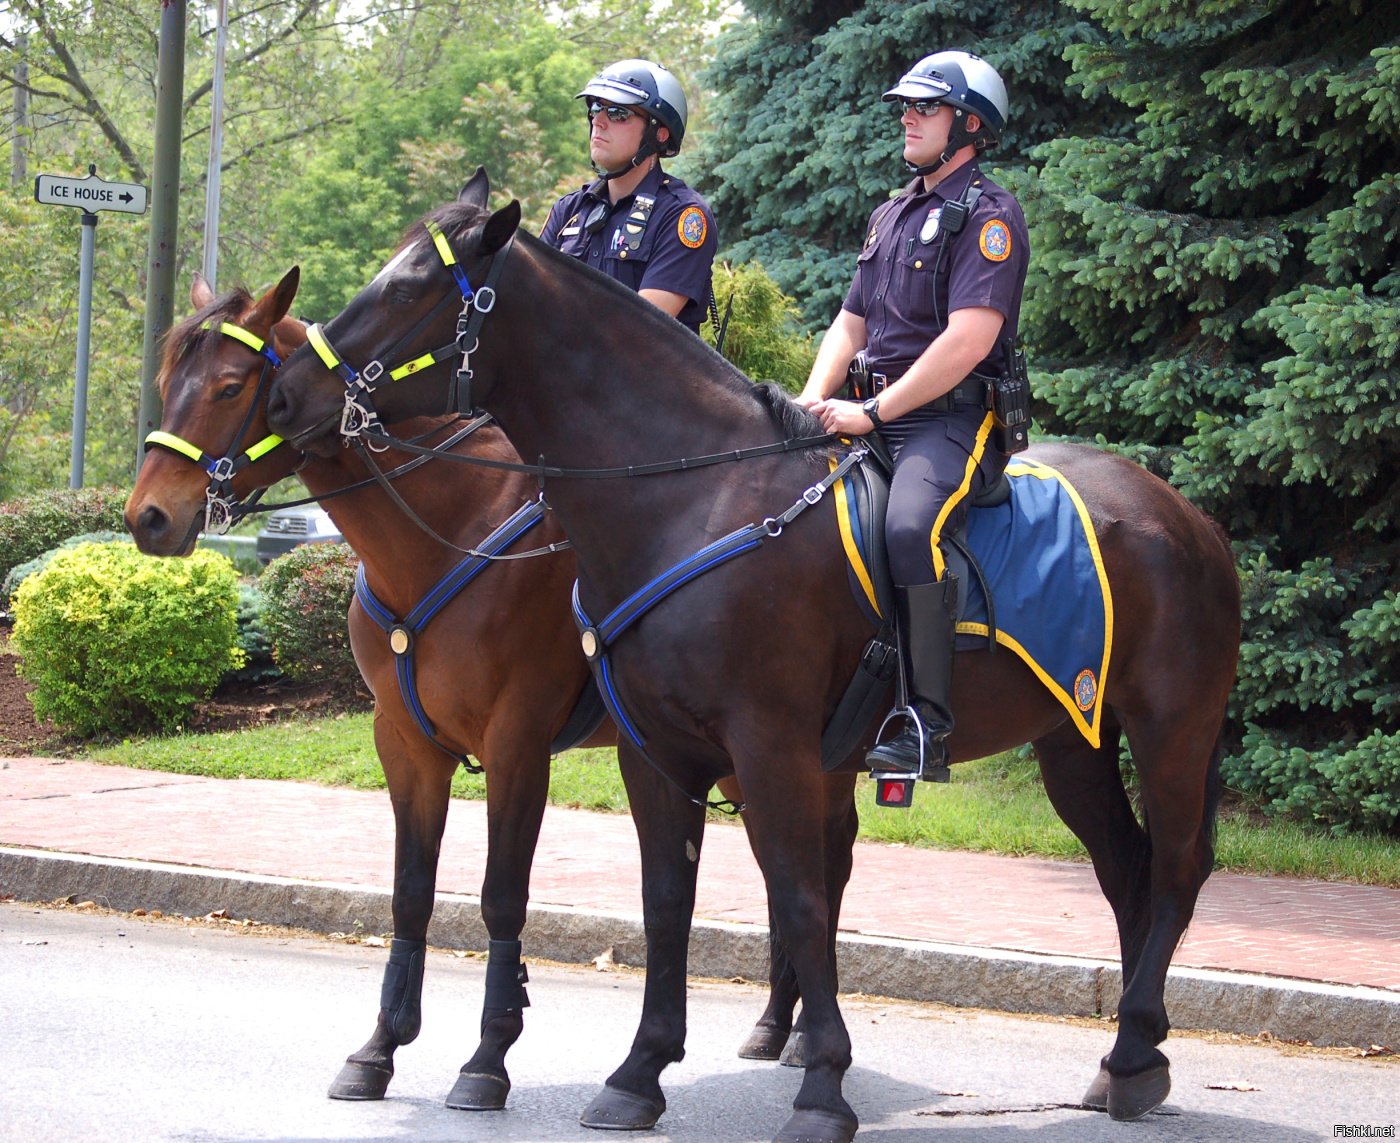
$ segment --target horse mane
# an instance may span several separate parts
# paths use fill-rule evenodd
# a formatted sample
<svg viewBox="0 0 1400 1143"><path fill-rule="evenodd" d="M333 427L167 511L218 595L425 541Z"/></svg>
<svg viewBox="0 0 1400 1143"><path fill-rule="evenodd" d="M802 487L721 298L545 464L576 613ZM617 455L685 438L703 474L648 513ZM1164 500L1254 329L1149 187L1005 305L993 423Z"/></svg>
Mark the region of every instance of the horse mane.
<svg viewBox="0 0 1400 1143"><path fill-rule="evenodd" d="M563 254L527 232L517 231L516 240L549 263L550 273L562 276L574 275L587 281L590 288L605 292L620 305L631 308L628 319L640 323L640 336L654 334L704 375L706 382L719 386L743 403L750 403L769 418L786 439L823 435L819 420L797 404L775 382L755 382L697 336L677 337L679 322L644 300L634 291L573 257ZM473 204L454 202L438 207L408 229L399 246L415 241L428 241L425 224L431 220L453 241L460 238L487 218L489 214Z"/></svg>
<svg viewBox="0 0 1400 1143"><path fill-rule="evenodd" d="M235 321L255 302L252 293L242 286L236 286L172 327L165 336L159 373L161 398L165 399L168 380L174 367L194 351L203 334L217 336L216 331L203 329L205 323L215 324L226 321Z"/></svg>

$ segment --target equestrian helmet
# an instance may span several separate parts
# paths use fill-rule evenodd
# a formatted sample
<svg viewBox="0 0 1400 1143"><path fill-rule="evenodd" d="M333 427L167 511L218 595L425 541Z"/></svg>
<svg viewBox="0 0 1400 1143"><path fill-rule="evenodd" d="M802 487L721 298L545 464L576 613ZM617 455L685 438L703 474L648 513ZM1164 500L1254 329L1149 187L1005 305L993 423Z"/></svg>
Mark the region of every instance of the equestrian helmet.
<svg viewBox="0 0 1400 1143"><path fill-rule="evenodd" d="M668 69L647 60L629 59L610 65L593 78L576 97L603 99L621 106L640 106L653 119L669 131L669 139L657 147L664 158L679 153L686 128L688 116L688 104L682 85Z"/></svg>
<svg viewBox="0 0 1400 1143"><path fill-rule="evenodd" d="M1009 117L1009 105L1005 86L998 72L982 58L963 51L949 50L926 56L913 66L894 87L883 94L882 99L887 102L898 100L938 100L978 116L983 127L972 138L981 149L998 141Z"/></svg>

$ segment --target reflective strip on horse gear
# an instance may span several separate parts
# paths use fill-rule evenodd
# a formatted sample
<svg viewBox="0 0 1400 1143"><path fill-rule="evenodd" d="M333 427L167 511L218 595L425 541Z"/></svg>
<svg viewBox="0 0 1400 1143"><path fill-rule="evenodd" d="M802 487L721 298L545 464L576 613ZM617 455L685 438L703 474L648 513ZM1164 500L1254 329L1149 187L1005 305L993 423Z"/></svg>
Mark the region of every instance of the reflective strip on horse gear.
<svg viewBox="0 0 1400 1143"><path fill-rule="evenodd" d="M374 594L367 583L363 563L356 570L354 592L368 616L389 636L391 649L395 655L396 672L402 701L425 736L470 772L479 773L483 769L467 755L452 749L440 740L436 730L423 708L418 691L413 650L414 639L443 608L492 562L491 556L505 549L544 519L545 506L537 499L526 504L483 540L478 553L461 561L432 587L406 617L398 619Z"/></svg>
<svg viewBox="0 0 1400 1143"><path fill-rule="evenodd" d="M824 497L825 493L868 454L862 445L848 453L823 480L807 489L782 515L746 525L700 549L633 593L596 624L590 620L580 601L578 580L573 588L573 612L580 630L582 647L598 679L600 691L619 730L625 733L644 758L686 794L695 805L737 813L744 807L728 802L713 803L690 795L683 785L647 755L644 739L625 710L613 680L607 653L612 643L637 620L680 587L708 571L781 535L786 526Z"/></svg>
<svg viewBox="0 0 1400 1143"><path fill-rule="evenodd" d="M198 447L171 433L157 430L147 435L143 444L147 452L153 447L162 447L201 466L211 479L206 493L205 533L224 534L242 515L239 502L232 489L233 476L284 442L281 437L271 434L237 456L211 457ZM252 402L231 444L231 448L237 448L250 426L271 373L282 364L282 360L268 343L247 329L230 322L214 323L207 320L200 328L216 331L245 345L264 359Z"/></svg>
<svg viewBox="0 0 1400 1143"><path fill-rule="evenodd" d="M268 344L265 340L243 327L228 322L214 323L206 320L200 327L206 330L214 330L241 342L266 359L276 368L281 366L282 360Z"/></svg>

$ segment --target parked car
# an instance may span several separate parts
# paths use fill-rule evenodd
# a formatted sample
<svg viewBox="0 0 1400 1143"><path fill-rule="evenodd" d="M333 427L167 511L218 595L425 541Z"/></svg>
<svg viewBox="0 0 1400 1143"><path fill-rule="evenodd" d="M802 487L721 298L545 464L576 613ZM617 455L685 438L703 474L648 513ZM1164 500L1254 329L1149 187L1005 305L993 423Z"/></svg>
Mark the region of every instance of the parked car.
<svg viewBox="0 0 1400 1143"><path fill-rule="evenodd" d="M302 544L340 542L343 538L328 513L320 507L310 505L279 510L271 514L257 535L255 553L260 564L265 565L275 558Z"/></svg>

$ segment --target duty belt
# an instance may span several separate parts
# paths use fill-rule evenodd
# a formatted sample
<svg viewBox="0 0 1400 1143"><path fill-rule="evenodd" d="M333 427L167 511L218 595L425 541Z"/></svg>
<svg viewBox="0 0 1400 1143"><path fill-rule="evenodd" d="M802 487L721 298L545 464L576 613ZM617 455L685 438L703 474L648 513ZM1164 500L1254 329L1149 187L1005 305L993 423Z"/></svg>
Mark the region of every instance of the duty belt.
<svg viewBox="0 0 1400 1143"><path fill-rule="evenodd" d="M946 393L923 404L920 408L929 409L939 412L951 412L958 405L974 404L984 408L989 407L988 396L992 384L982 378L972 375ZM869 373L872 394L878 394L898 380L902 374L893 376L878 372Z"/></svg>

